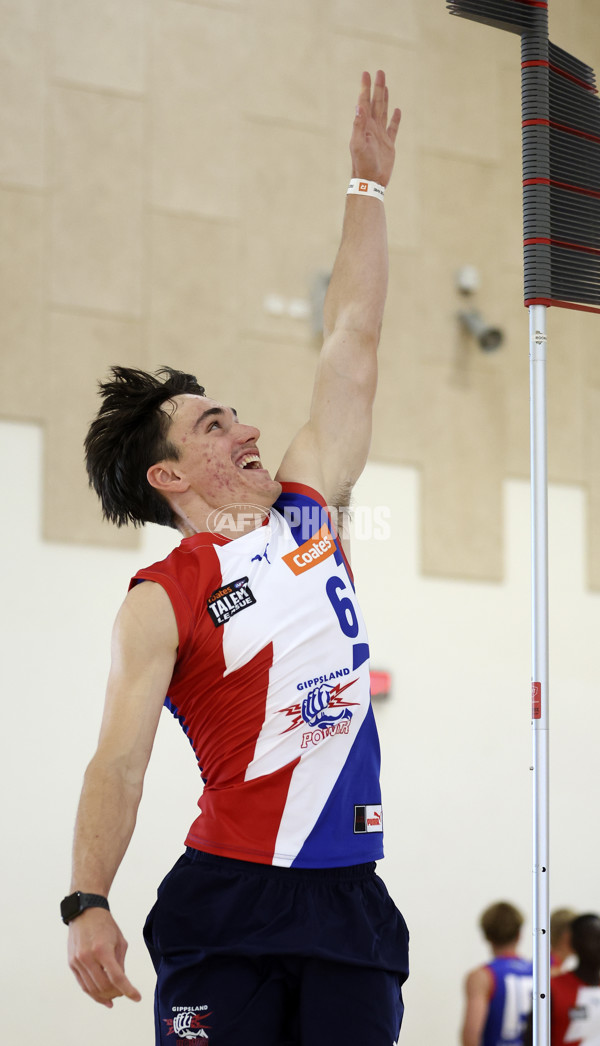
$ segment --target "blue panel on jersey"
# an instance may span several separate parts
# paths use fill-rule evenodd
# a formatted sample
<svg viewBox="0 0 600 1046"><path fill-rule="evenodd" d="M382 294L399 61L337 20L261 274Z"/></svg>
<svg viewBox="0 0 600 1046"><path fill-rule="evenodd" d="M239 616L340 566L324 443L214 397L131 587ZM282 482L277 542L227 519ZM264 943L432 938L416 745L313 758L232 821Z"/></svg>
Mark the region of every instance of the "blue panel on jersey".
<svg viewBox="0 0 600 1046"><path fill-rule="evenodd" d="M283 491L275 503L274 508L280 512L290 527L291 533L298 546L304 543L315 535L325 525L329 527L327 512L318 502L307 496L296 492L289 492Z"/></svg>
<svg viewBox="0 0 600 1046"><path fill-rule="evenodd" d="M360 667L363 663L369 659L369 645L365 643L355 643L353 646L353 671Z"/></svg>
<svg viewBox="0 0 600 1046"><path fill-rule="evenodd" d="M379 805L381 801L379 778L380 760L379 742L372 707L365 718L338 779L314 827L294 861L291 867L332 867L364 863L380 859L383 855L383 844L382 833L354 834L355 805Z"/></svg>

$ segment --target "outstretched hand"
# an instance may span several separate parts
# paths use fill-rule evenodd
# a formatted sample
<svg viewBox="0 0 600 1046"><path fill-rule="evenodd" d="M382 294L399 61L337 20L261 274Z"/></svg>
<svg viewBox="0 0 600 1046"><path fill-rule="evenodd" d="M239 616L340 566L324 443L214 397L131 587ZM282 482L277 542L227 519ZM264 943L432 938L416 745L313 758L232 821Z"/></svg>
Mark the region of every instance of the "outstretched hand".
<svg viewBox="0 0 600 1046"><path fill-rule="evenodd" d="M388 124L388 89L385 82L385 73L380 70L376 74L372 94L371 90L371 77L367 71L362 74L361 86L350 144L352 163L352 176L374 181L385 187L389 181L393 170L395 155L395 141L402 114L398 108L394 109Z"/></svg>

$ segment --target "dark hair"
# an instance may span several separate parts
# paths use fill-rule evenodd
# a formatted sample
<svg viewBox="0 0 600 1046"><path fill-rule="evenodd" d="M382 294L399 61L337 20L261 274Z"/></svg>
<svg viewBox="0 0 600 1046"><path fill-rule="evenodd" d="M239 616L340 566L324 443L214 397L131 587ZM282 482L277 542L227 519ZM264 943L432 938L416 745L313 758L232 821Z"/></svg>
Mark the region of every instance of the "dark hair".
<svg viewBox="0 0 600 1046"><path fill-rule="evenodd" d="M588 912L578 916L571 922L571 939L573 949L578 956L588 948L588 937L590 927L595 926L600 922L600 917L595 913Z"/></svg>
<svg viewBox="0 0 600 1046"><path fill-rule="evenodd" d="M150 466L163 459L178 460L179 450L167 437L172 419L160 406L180 394L206 395L194 375L163 366L153 375L139 369L115 366L111 368L112 379L98 384L103 401L84 441L86 466L90 483L100 498L104 517L119 526L131 523L137 526L150 522L178 528L169 503L148 482L146 474Z"/></svg>
<svg viewBox="0 0 600 1046"><path fill-rule="evenodd" d="M524 920L522 915L516 907L507 902L498 902L487 908L480 917L480 925L486 939L493 945L500 947L511 943L518 938Z"/></svg>

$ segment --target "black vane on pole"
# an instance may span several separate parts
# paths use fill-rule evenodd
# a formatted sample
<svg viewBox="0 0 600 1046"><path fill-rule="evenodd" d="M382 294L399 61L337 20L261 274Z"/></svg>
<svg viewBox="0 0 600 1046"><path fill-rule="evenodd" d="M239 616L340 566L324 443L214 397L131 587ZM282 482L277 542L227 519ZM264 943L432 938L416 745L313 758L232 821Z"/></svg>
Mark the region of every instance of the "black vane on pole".
<svg viewBox="0 0 600 1046"><path fill-rule="evenodd" d="M593 69L548 40L548 4L543 0L454 0L447 3L449 13L521 35L522 61L523 215L524 223L524 305L551 305L597 312L600 305L600 104Z"/></svg>

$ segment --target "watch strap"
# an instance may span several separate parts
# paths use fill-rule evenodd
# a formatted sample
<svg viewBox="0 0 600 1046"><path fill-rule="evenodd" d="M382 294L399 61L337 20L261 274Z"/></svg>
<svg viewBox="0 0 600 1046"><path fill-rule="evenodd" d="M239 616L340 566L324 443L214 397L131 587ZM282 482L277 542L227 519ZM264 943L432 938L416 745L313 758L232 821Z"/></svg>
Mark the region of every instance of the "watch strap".
<svg viewBox="0 0 600 1046"><path fill-rule="evenodd" d="M61 917L64 923L68 924L85 910L92 907L98 907L110 911L109 904L107 898L101 895L76 891L76 892L64 898L60 905Z"/></svg>

